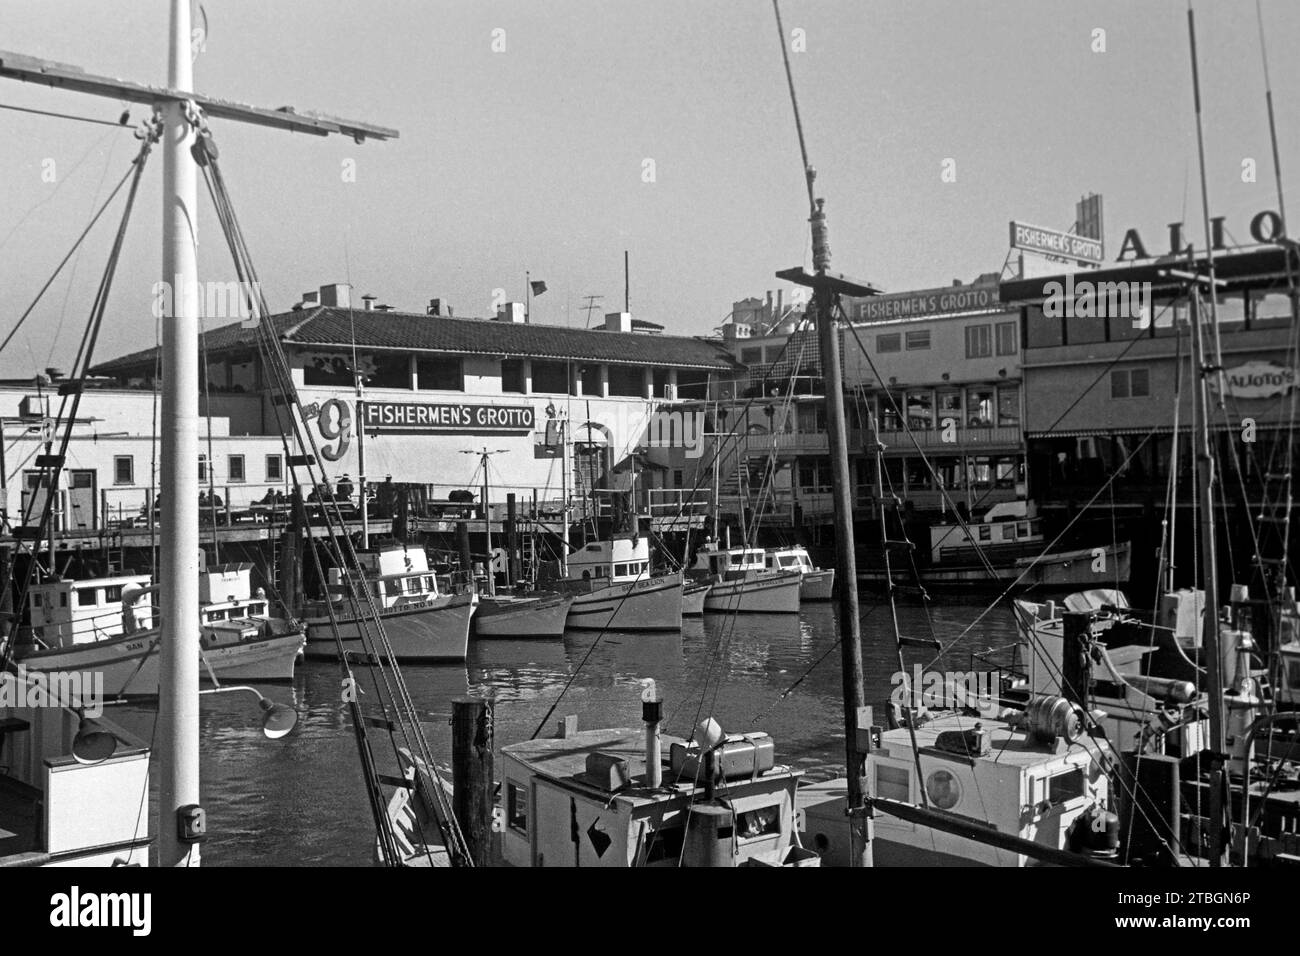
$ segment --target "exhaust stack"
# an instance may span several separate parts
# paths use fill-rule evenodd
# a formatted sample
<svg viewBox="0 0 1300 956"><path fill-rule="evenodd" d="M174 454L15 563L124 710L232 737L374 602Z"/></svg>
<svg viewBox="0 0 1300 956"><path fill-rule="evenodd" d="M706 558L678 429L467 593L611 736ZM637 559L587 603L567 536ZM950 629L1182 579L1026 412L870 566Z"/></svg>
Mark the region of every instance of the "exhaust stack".
<svg viewBox="0 0 1300 956"><path fill-rule="evenodd" d="M646 726L645 749L646 777L646 786L651 789L659 788L662 784L662 758L660 728L662 716L662 701L659 699L653 679L645 679L643 683L642 701L643 717Z"/></svg>

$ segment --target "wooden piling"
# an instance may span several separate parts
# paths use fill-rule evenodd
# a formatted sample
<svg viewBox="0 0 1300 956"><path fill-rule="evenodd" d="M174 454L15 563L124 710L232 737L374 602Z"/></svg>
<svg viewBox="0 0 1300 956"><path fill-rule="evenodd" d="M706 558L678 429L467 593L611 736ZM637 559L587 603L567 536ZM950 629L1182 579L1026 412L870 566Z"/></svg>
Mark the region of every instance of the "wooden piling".
<svg viewBox="0 0 1300 956"><path fill-rule="evenodd" d="M520 580L521 574L518 544L517 524L518 518L517 500L515 492L509 492L507 496L507 519L505 531L507 559L506 565L507 577L507 584L512 587Z"/></svg>
<svg viewBox="0 0 1300 956"><path fill-rule="evenodd" d="M466 586L472 590L474 586L474 576L469 531L469 524L467 520L459 520L456 527L456 537L463 580Z"/></svg>
<svg viewBox="0 0 1300 956"><path fill-rule="evenodd" d="M490 864L493 805L494 709L492 700L469 698L456 698L452 703L453 811L465 839L468 852L476 867Z"/></svg>

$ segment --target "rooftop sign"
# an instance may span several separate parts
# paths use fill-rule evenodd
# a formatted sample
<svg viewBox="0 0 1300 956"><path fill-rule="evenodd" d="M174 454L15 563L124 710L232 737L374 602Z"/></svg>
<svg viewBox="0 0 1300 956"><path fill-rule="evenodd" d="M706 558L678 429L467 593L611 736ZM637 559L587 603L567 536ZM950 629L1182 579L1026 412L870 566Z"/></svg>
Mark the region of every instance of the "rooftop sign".
<svg viewBox="0 0 1300 956"><path fill-rule="evenodd" d="M407 403L366 401L364 405L364 428L371 433L399 432L424 434L445 433L492 434L532 432L535 425L535 411L531 405L508 405L449 403Z"/></svg>
<svg viewBox="0 0 1300 956"><path fill-rule="evenodd" d="M1083 263L1097 265L1103 261L1103 245L1100 239L1052 230L1014 221L1010 221L1010 247L1031 252L1070 259Z"/></svg>
<svg viewBox="0 0 1300 956"><path fill-rule="evenodd" d="M923 291L875 296L864 299L857 306L857 318L862 321L875 321L996 309L1000 304L997 285L953 286Z"/></svg>

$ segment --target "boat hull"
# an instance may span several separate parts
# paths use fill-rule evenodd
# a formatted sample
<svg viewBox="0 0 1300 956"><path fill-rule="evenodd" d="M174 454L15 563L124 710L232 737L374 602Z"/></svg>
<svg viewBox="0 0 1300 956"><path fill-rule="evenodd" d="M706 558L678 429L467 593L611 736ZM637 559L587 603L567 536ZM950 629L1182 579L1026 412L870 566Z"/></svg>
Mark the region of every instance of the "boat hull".
<svg viewBox="0 0 1300 956"><path fill-rule="evenodd" d="M799 593L801 602L816 601L828 601L832 599L835 576L835 570L817 570L803 573Z"/></svg>
<svg viewBox="0 0 1300 956"><path fill-rule="evenodd" d="M702 616L704 612L706 599L711 589L712 585L705 583L689 583L684 586L682 612L684 616Z"/></svg>
<svg viewBox="0 0 1300 956"><path fill-rule="evenodd" d="M474 615L474 630L477 637L519 638L524 637L556 638L563 636L572 601L571 597L558 595L553 597L535 597L498 599L482 598Z"/></svg>
<svg viewBox="0 0 1300 956"><path fill-rule="evenodd" d="M664 578L653 578L611 585L575 595L568 616L568 628L580 630L655 631L679 631L682 625L683 605L683 583L679 574Z"/></svg>
<svg viewBox="0 0 1300 956"><path fill-rule="evenodd" d="M704 610L710 613L767 613L798 614L800 607L801 576L796 572L779 574L763 575L715 583L705 597Z"/></svg>
<svg viewBox="0 0 1300 956"><path fill-rule="evenodd" d="M160 632L153 630L70 647L37 651L19 656L16 661L29 672L103 675L102 695L108 698L158 695L160 680ZM301 631L231 644L205 647L201 658L208 666L200 665L200 680L211 682L209 667L218 680L292 681L295 661L305 642Z"/></svg>
<svg viewBox="0 0 1300 956"><path fill-rule="evenodd" d="M464 661L467 656L470 625L476 597L470 594L444 595L422 605L383 611L381 617L389 649L379 651L380 658L406 663L431 663ZM338 660L340 641L344 652L362 654L367 652L367 643L362 640L363 627L373 646L375 635L373 623L345 615L338 620L339 638L337 642L328 617L315 617L307 621L306 657L310 659Z"/></svg>

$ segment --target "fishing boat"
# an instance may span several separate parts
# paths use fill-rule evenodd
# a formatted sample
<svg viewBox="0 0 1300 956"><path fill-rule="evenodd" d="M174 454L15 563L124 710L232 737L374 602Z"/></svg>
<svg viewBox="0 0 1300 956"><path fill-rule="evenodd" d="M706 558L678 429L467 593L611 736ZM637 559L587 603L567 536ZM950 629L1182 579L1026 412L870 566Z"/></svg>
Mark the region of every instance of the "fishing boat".
<svg viewBox="0 0 1300 956"><path fill-rule="evenodd" d="M710 582L688 581L684 583L682 611L683 616L702 616L704 612L706 599L713 586Z"/></svg>
<svg viewBox="0 0 1300 956"><path fill-rule="evenodd" d="M801 576L799 597L801 601L828 601L832 599L835 576L835 569L820 569L816 567L806 549L800 546L783 547L765 551L765 567L770 570L791 571L798 571Z"/></svg>
<svg viewBox="0 0 1300 956"><path fill-rule="evenodd" d="M642 694L642 727L580 730L574 721L562 722L559 737L535 739L502 747L502 824L499 855L507 865L535 867L599 867L673 866L706 867L820 865L817 855L798 844L795 792L803 772L775 763L775 742L765 732L728 736L712 718L702 721L693 743L660 733L662 705L651 688Z"/></svg>
<svg viewBox="0 0 1300 956"><path fill-rule="evenodd" d="M474 635L478 637L516 638L521 637L562 638L574 597L556 592L525 591L519 594L499 593L493 596L480 595L473 619Z"/></svg>
<svg viewBox="0 0 1300 956"><path fill-rule="evenodd" d="M29 587L30 627L19 632L13 651L15 661L31 672L102 672L104 694L109 697L155 696L159 691L159 666L162 632L151 605L141 599L158 591L147 574L88 579L52 579ZM295 661L305 645L302 629L292 622L270 617L266 599L253 599L248 592L249 566L221 566L200 572L200 641L201 678L215 683L223 679L267 681L292 680Z"/></svg>
<svg viewBox="0 0 1300 956"><path fill-rule="evenodd" d="M370 596L378 610L384 633L383 646L374 651L389 661L420 663L454 662L466 660L471 619L479 598L473 593L442 593L423 550L395 543L375 551L355 552L359 567L345 572L335 567L329 570L329 583L333 614L320 602L310 607L307 618L306 656L310 659L337 659L340 651L364 653L375 636L362 631L372 626L372 619L358 613L346 596L353 587ZM337 623L337 636L330 619Z"/></svg>
<svg viewBox="0 0 1300 956"><path fill-rule="evenodd" d="M1130 582L1131 550L1130 541L1102 544L1092 548L1048 551L1041 523L1031 502L1013 501L992 505L980 521L946 522L930 526L930 551L918 562L917 573L922 584L946 586L980 586L1012 583L1021 588L1040 586L1057 588L1120 587ZM885 580L879 562L865 561L858 573L860 581L877 584Z"/></svg>
<svg viewBox="0 0 1300 956"><path fill-rule="evenodd" d="M704 611L722 613L798 613L803 576L799 570L771 570L766 564L764 551L759 548L723 548L710 540L699 549L690 572L694 580L712 584L704 600Z"/></svg>
<svg viewBox="0 0 1300 956"><path fill-rule="evenodd" d="M562 584L573 599L568 616L568 627L581 630L653 631L676 631L681 629L683 610L683 578L680 572L658 575L651 575L649 542L646 537L629 532L615 534L610 538L590 542L567 558L567 578Z"/></svg>

